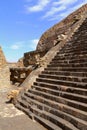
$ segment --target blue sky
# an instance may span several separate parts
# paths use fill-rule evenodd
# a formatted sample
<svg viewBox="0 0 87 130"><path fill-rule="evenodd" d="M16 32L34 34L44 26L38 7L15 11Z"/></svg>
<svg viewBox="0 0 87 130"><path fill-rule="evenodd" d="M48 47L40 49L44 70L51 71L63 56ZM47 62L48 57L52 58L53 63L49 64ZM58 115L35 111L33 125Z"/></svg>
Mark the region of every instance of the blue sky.
<svg viewBox="0 0 87 130"><path fill-rule="evenodd" d="M23 56L23 53L37 49L36 48L36 44L37 46L38 41L42 34L44 32L52 26L57 23L69 14L83 5L87 3L87 0L0 0L0 46L2 47L6 57L7 61L11 62L15 62L16 61Z"/></svg>

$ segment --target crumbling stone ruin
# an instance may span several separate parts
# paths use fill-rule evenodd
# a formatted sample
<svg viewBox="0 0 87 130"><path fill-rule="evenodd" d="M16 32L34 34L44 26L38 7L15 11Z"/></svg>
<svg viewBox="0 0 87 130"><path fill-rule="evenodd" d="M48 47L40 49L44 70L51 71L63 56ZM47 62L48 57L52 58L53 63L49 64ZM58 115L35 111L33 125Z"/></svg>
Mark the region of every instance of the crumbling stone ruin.
<svg viewBox="0 0 87 130"><path fill-rule="evenodd" d="M6 59L3 52L1 46L0 49L0 68L2 68L6 63Z"/></svg>
<svg viewBox="0 0 87 130"><path fill-rule="evenodd" d="M16 99L20 91L21 90L12 90L7 94L7 99L9 100L5 103L15 103L16 101Z"/></svg>
<svg viewBox="0 0 87 130"><path fill-rule="evenodd" d="M28 68L24 67L19 68L19 67L14 68L10 68L10 74L11 72L10 76L10 80L12 81L12 84L18 83L19 86L26 78L33 70L34 68L31 66L27 67Z"/></svg>
<svg viewBox="0 0 87 130"><path fill-rule="evenodd" d="M3 87L10 86L10 77L9 68L7 64L7 62L5 56L1 47L0 48L0 88Z"/></svg>
<svg viewBox="0 0 87 130"><path fill-rule="evenodd" d="M10 69L11 73L12 81L14 81L15 75L17 76L18 74L18 80L21 80L21 76L25 76L24 79L20 83L19 87L22 88L20 92L16 96L16 98L12 97L13 99L17 99L14 102L15 107L16 107L27 114L30 118L36 120L49 130L87 130L87 4L86 4L63 20L59 23L55 25L44 33L41 37L36 49L34 52L25 53L23 58L23 62L24 68L20 67ZM26 75L26 73L31 69L33 70ZM21 75L22 73L23 71L23 75Z"/></svg>

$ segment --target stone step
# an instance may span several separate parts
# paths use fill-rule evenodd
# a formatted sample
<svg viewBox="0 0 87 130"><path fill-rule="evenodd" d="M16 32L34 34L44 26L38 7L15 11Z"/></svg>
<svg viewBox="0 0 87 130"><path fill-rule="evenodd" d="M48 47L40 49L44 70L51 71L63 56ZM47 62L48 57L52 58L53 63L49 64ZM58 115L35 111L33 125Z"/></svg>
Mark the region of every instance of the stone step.
<svg viewBox="0 0 87 130"><path fill-rule="evenodd" d="M84 22L84 25L83 23L79 29L81 31L82 29L83 33L85 29L86 31L87 23L86 25L87 21L87 17Z"/></svg>
<svg viewBox="0 0 87 130"><path fill-rule="evenodd" d="M84 36L80 38L78 38L75 42L77 44L85 43L84 44L84 45L87 44L87 35L85 36ZM74 45L74 41L73 44ZM81 40L81 38L82 38L82 39Z"/></svg>
<svg viewBox="0 0 87 130"><path fill-rule="evenodd" d="M85 50L87 48L87 43L84 43L84 47L83 44L81 42L77 41L74 45L72 44L70 44L71 42L69 43L61 49L70 50L75 49L79 48L78 49L84 48ZM72 43L73 43L74 42L72 42ZM86 48L85 48L85 47L86 47Z"/></svg>
<svg viewBox="0 0 87 130"><path fill-rule="evenodd" d="M72 45L75 45L76 44L76 46L79 42L79 46L82 42L83 44L86 39L87 41L86 36L87 38L87 34L84 34L82 31L80 34L79 33L77 37L76 35L73 37L72 38L68 43L70 43L71 41ZM85 33L86 33L86 32L85 31ZM74 44L74 43L75 43L75 44Z"/></svg>
<svg viewBox="0 0 87 130"><path fill-rule="evenodd" d="M77 48L79 47L72 49L67 50L69 49L61 49L60 52L61 54L61 52L66 53L74 52L74 53L78 51L79 52L81 53L87 50L87 47L83 48Z"/></svg>
<svg viewBox="0 0 87 130"><path fill-rule="evenodd" d="M85 28L84 31L82 30L78 32L75 32L75 33L71 40L72 41L76 42L76 38L78 38L78 40L83 40L84 37L85 39L87 35L86 31L87 33L87 30Z"/></svg>
<svg viewBox="0 0 87 130"><path fill-rule="evenodd" d="M52 116L49 116L46 111L45 112L40 110L40 109L37 108L37 107L35 107L35 105L31 105L29 107L30 112L34 115L30 117L32 118L33 120L36 120L43 125L44 122L44 126L49 129L49 128L53 130L63 130L62 128L58 127L61 126L61 127L65 127L63 126L64 123L60 122L59 119L62 119L60 118L58 119L58 117L55 119ZM22 101L21 100L19 101L20 105ZM55 122L53 120L57 120ZM72 124L71 125L75 128ZM53 125L51 126L51 125ZM58 126L58 125L60 125ZM29 100L28 101L29 101ZM31 101L30 101L31 102ZM34 106L34 107L33 107ZM23 108L24 109L24 108ZM51 114L50 114L51 115ZM58 120L57 119L58 119ZM38 120L39 120L39 121ZM42 122L43 121L43 122ZM67 121L66 121L67 122ZM77 130L78 130L78 129Z"/></svg>
<svg viewBox="0 0 87 130"><path fill-rule="evenodd" d="M61 109L58 110L58 109L55 109L56 108L50 107L48 104L47 105L46 104L45 105L42 98L42 103L40 99L40 102L38 101L38 98L41 99L41 97L39 98L39 96L36 97L37 97L32 99L32 98L29 97L29 98L26 98L26 96L23 96L23 99L26 100L26 102L28 102L28 104L31 104L34 105L36 108L39 108L40 110L49 112L48 112L58 116L58 117L60 117L70 122L72 122L73 119L73 122L74 122L79 119L78 118L82 118L80 119L82 121L83 119L85 121L87 120L87 116L86 116L87 114L85 115L85 119L84 116L82 114L77 114L79 116L75 117L75 116L73 116L65 112L61 111ZM76 109L77 113L78 113L79 111L78 111ZM29 95L28 95L29 96ZM84 114L85 114L85 113ZM74 117L75 117L75 118Z"/></svg>
<svg viewBox="0 0 87 130"><path fill-rule="evenodd" d="M70 125L71 128L71 124L73 129L72 130L76 128L74 127L78 127L81 128L79 127L83 128L82 127L86 128L87 127L86 122L73 116L62 111L54 108L50 107L49 106L39 102L34 99L28 98L26 100L26 96L25 99L29 105L28 108L29 106L30 111L33 111L31 112L35 114L35 115L39 113L37 112L42 112L37 116L40 116L44 118L45 115L47 115L46 118L47 119L49 120L49 115L53 114L52 115L51 118L55 117L55 114L56 116L55 120L56 118L56 120L60 120L60 121L63 125L65 121L67 125L67 123L68 123L68 127ZM60 126L58 122L57 127L59 125L61 128L61 124ZM55 123L56 122L52 121L55 119L52 120L51 121ZM62 126L63 130L66 130L63 128ZM70 123L67 122L68 120ZM79 123L80 125L81 126L78 125ZM43 114L44 112L44 116ZM31 104L33 105L30 105ZM81 115L80 116L81 118ZM61 119L62 118L64 119Z"/></svg>
<svg viewBox="0 0 87 130"><path fill-rule="evenodd" d="M78 124L76 123L77 125L74 126L72 125L72 126L70 125L71 128L72 128L72 130L80 130L77 128L76 127L82 128L82 129L86 129L87 127L86 125L85 126L81 123L81 126L78 126ZM63 128L63 130L68 130L69 129ZM53 112L53 115L56 111L52 111ZM54 126L51 123L50 126ZM48 121L47 124L49 124ZM57 130L56 128L54 130ZM60 128L57 129L60 130ZM67 125L69 125L68 123ZM75 126L77 126L75 127ZM52 130L50 129L50 130ZM56 113L57 114L57 113ZM48 130L49 130L49 129Z"/></svg>
<svg viewBox="0 0 87 130"><path fill-rule="evenodd" d="M87 24L87 18L85 18L82 25L80 26L79 30L83 29L82 30L87 28L84 27L87 27L86 22Z"/></svg>
<svg viewBox="0 0 87 130"><path fill-rule="evenodd" d="M78 64L85 62L87 62L87 58L79 59L68 59L62 60L64 59L59 60L61 59L58 60L54 58L53 60L52 58L52 62L57 63L68 63L66 64L75 63L80 63Z"/></svg>
<svg viewBox="0 0 87 130"><path fill-rule="evenodd" d="M82 32L85 34L84 32L85 31L86 33L87 31L86 29L87 25L84 26L80 28L79 27L79 32L80 30L82 34ZM83 28L84 30L83 32ZM87 21L86 20L86 22L87 22Z"/></svg>
<svg viewBox="0 0 87 130"><path fill-rule="evenodd" d="M87 43L86 39L87 40L87 31L85 31L86 34L81 34L80 32L80 35L76 41L75 40L76 44L78 39L79 43L83 43L81 42Z"/></svg>
<svg viewBox="0 0 87 130"><path fill-rule="evenodd" d="M80 102L87 103L87 97L86 96L73 93L70 93L58 90L54 90L49 88L45 88L47 87L43 88L38 86L35 87L34 85L35 91L36 89L39 93L40 91L44 92L54 95L58 96L72 100L79 101Z"/></svg>
<svg viewBox="0 0 87 130"><path fill-rule="evenodd" d="M28 109L26 109L19 104L17 104L16 107L20 110L21 110L27 114L33 121L35 120L39 122L41 124L46 128L48 129L46 130L62 130L62 129L50 121L41 117L40 117L36 115Z"/></svg>
<svg viewBox="0 0 87 130"><path fill-rule="evenodd" d="M87 51L83 52L85 53L76 52L78 53L57 53L55 57L69 57L67 56L73 57L86 56L87 56Z"/></svg>
<svg viewBox="0 0 87 130"><path fill-rule="evenodd" d="M44 119L41 117L35 115L34 117L35 119L36 120L40 123L45 127L48 129L46 130L64 130L62 129L50 121L46 119Z"/></svg>
<svg viewBox="0 0 87 130"><path fill-rule="evenodd" d="M86 121L87 121L87 113L85 112L72 107L70 107L66 105L55 101L56 100L51 100L41 96L42 95L38 95L31 93L27 92L29 93L24 93L26 94L22 97L22 101L24 99L30 106L33 105L36 107L38 107L40 109L45 110L45 107L50 107L49 110L54 109L58 111L59 111L59 113L63 114L61 115L66 115L66 113L69 118L71 114L74 118L74 116L79 119ZM53 108L52 106L53 104Z"/></svg>
<svg viewBox="0 0 87 130"><path fill-rule="evenodd" d="M63 80L77 82L82 82L87 83L87 77L83 77L71 76L58 75L46 74L41 74L37 77L44 78L46 78L59 80Z"/></svg>
<svg viewBox="0 0 87 130"><path fill-rule="evenodd" d="M72 43L70 45L74 46L75 45L76 46L77 44L79 48L79 44L80 46L83 42L85 46L85 43L87 43L86 39L87 41L86 37L87 39L87 34L83 34L83 32L81 35L81 33L77 36L72 37L72 39L67 43Z"/></svg>
<svg viewBox="0 0 87 130"><path fill-rule="evenodd" d="M64 56L60 55L59 56L57 55L53 58L56 60L67 60L65 59L69 60L78 59L76 60L81 59L86 59L87 58L87 54L83 55L77 55L79 56L75 55L76 56L72 55L65 55L67 56L63 55Z"/></svg>
<svg viewBox="0 0 87 130"><path fill-rule="evenodd" d="M59 71L49 70L45 70L41 72L43 73L41 74L46 74L59 75L72 76L87 77L87 72L76 72L64 71Z"/></svg>
<svg viewBox="0 0 87 130"><path fill-rule="evenodd" d="M45 79L41 78L37 78L36 81L39 82L44 82L49 83L55 85L56 84L57 85L61 85L75 87L83 88L87 89L87 83L83 83L75 82L67 81L55 80L53 79L54 80L50 79L43 78Z"/></svg>
<svg viewBox="0 0 87 130"><path fill-rule="evenodd" d="M79 28L79 32L76 32L77 35L74 36L81 36L79 35L84 36L87 35L85 32L87 32L86 28L87 26L86 24L83 28ZM83 35L83 34L84 34L85 35Z"/></svg>
<svg viewBox="0 0 87 130"><path fill-rule="evenodd" d="M73 46L78 47L79 47L84 44L85 47L87 43L86 39L87 40L86 38L87 36L84 36L80 38L78 37L74 37L73 40L69 41L66 47L66 48L70 46L71 47L75 47ZM82 38L82 39L81 40L81 38Z"/></svg>
<svg viewBox="0 0 87 130"><path fill-rule="evenodd" d="M79 47L84 44L85 47L87 43L86 39L87 40L86 36L87 38L86 34L85 36L77 37L72 38L67 44L66 49L68 46L72 47L76 46L74 47L78 46Z"/></svg>
<svg viewBox="0 0 87 130"><path fill-rule="evenodd" d="M33 113L33 115L34 116L33 119L35 119L35 116L37 116L37 117L42 117L42 118L47 119L45 121L48 120L48 121L51 121L54 124L56 125L56 129L60 130L60 129L62 129L62 128L65 129L66 128L68 130L68 129L72 130L71 127L72 126L72 128L74 128L74 129L79 130L75 128L75 126L72 125L71 123L68 122L69 122L57 116L54 115L48 112L45 111L43 111L40 109L38 108L38 104L37 104L36 103L34 104L34 101L33 101L32 105L29 105L29 108L30 110ZM30 98L30 101L29 100L27 100L28 101L28 104L30 104L32 102ZM41 108L42 106L40 107L40 103L39 103L39 107ZM21 101L19 101L21 104L22 100ZM58 126L60 126L58 127ZM37 102L37 101L36 101ZM41 104L42 105L42 104ZM37 105L37 106L36 106ZM68 125L67 124L68 124ZM60 128L61 127L61 128Z"/></svg>
<svg viewBox="0 0 87 130"><path fill-rule="evenodd" d="M79 29L81 31L82 30L83 32L85 28L86 30L87 24L86 26L87 21L87 18L86 18L83 23Z"/></svg>
<svg viewBox="0 0 87 130"><path fill-rule="evenodd" d="M54 62L50 62L50 64L46 66L49 67L53 67L51 66L56 67L87 67L87 62L81 63L68 63L70 64L64 63L57 63L55 64Z"/></svg>
<svg viewBox="0 0 87 130"><path fill-rule="evenodd" d="M59 56L61 57L56 58L58 57L55 57L51 60L53 61L64 62L69 61L69 63L74 63L72 62L76 63L80 62L78 63L85 62L87 62L86 59L87 59L87 55L85 58L85 56L81 57L76 56L78 57L74 58L76 57L72 57L70 56L68 57L64 56L66 57Z"/></svg>
<svg viewBox="0 0 87 130"><path fill-rule="evenodd" d="M44 117L45 119L47 119L56 125L56 126L59 126L60 128L64 130L73 130L74 129L74 130L80 130L77 128L72 124L71 123L55 115L45 111L41 111L40 109L37 108L37 109L32 107L31 110L33 112L38 115L37 116ZM59 130L58 127L57 130ZM81 124L82 125L82 124ZM83 126L82 126L83 127Z"/></svg>
<svg viewBox="0 0 87 130"><path fill-rule="evenodd" d="M65 98L58 96L57 97L57 101L61 103L67 104L72 107L76 107L75 108L83 110L83 111L87 111L87 105L84 103L83 103L76 101ZM35 81L34 86L39 86L43 87L41 86L46 87L46 85L49 85L46 83L42 83L38 82L40 83L36 82ZM50 94L50 96L51 96L51 95ZM56 97L55 96L55 98L56 98Z"/></svg>
<svg viewBox="0 0 87 130"><path fill-rule="evenodd" d="M80 45L76 45L73 47L74 46L68 47L64 46L66 47L62 48L60 52L64 52L62 51L67 52L73 52L74 50L74 52L78 51L82 50L80 51L87 50L87 45L86 42L84 46Z"/></svg>
<svg viewBox="0 0 87 130"><path fill-rule="evenodd" d="M19 100L16 105L15 103L15 107L20 110L24 112L24 113L28 115L29 113L29 111L25 104L28 104L25 102L21 103L23 102L19 103Z"/></svg>
<svg viewBox="0 0 87 130"><path fill-rule="evenodd" d="M62 55L60 54L64 55L62 54L71 55L79 55L84 54L82 55L87 54L87 51L85 50L80 51L82 50L79 51L75 51L71 52L73 51L69 52L62 52L61 49L58 53L57 51L57 56L58 54Z"/></svg>
<svg viewBox="0 0 87 130"><path fill-rule="evenodd" d="M51 71L49 70L56 71L66 71L79 72L87 72L87 67L48 67L43 70L46 70Z"/></svg>
<svg viewBox="0 0 87 130"><path fill-rule="evenodd" d="M35 82L34 85L37 85L41 87L45 87L50 88L54 90L58 90L70 93L80 94L81 95L85 95L83 96L87 95L87 89L85 89L77 87L77 88L73 86L74 87L68 86L66 86L62 85L64 86L60 85L54 85L53 87L53 84L47 83L41 82L43 83Z"/></svg>
<svg viewBox="0 0 87 130"><path fill-rule="evenodd" d="M72 37L72 39L68 41L66 47L70 46L70 47L74 46L72 47L77 46L79 47L79 46L84 44L85 46L87 42L86 40L87 40L86 37L87 37L87 33L86 35L82 34L83 35L85 36L78 37L80 36L76 36ZM81 34L80 33L80 35L81 35ZM85 39L85 40L84 41L84 39ZM85 42L85 41L86 41L86 42Z"/></svg>

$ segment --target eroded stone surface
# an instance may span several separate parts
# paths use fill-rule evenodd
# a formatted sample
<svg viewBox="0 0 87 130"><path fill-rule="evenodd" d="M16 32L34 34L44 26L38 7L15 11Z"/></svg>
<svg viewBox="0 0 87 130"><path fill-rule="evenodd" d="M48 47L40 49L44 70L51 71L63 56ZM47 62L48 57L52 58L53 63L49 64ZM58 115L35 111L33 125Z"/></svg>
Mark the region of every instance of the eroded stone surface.
<svg viewBox="0 0 87 130"><path fill-rule="evenodd" d="M71 14L59 23L55 24L54 26L49 29L43 34L42 35L39 41L37 46L37 50L41 51L48 50L54 46L54 41L58 38L56 37L60 36L62 33L63 35L67 33L67 31L69 31L73 26L73 25L81 19L83 18L84 11L85 13L87 9L87 4L85 5L84 6L80 8L76 11Z"/></svg>
<svg viewBox="0 0 87 130"><path fill-rule="evenodd" d="M4 65L6 64L6 59L3 52L1 46L0 49L0 68Z"/></svg>

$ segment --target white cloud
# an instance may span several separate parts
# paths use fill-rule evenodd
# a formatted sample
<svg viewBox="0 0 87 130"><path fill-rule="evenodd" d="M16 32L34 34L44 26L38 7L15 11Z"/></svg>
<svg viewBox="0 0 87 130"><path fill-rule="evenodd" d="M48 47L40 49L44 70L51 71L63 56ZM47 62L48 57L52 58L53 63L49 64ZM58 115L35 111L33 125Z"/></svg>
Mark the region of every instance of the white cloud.
<svg viewBox="0 0 87 130"><path fill-rule="evenodd" d="M32 39L34 40L30 40L28 41L30 50L35 50L38 43L39 39Z"/></svg>
<svg viewBox="0 0 87 130"><path fill-rule="evenodd" d="M82 1L76 0L38 0L37 4L36 4L32 6L28 6L27 4L26 9L29 14L29 12L31 13L43 11L44 15L43 14L42 19L53 20L55 20L60 19L56 17L59 16L62 18L64 18L64 14L65 16L65 17L69 14L83 5L87 3L87 0L80 0ZM33 4L33 0L26 0L32 2Z"/></svg>
<svg viewBox="0 0 87 130"><path fill-rule="evenodd" d="M17 50L21 48L22 46L23 48L23 45L24 41L19 41L21 42L17 42L11 45L10 48L10 49Z"/></svg>
<svg viewBox="0 0 87 130"><path fill-rule="evenodd" d="M16 42L10 46L10 49L15 50L24 49L26 47L30 49L28 50L34 50L36 47L38 43L39 39L31 39L33 40L26 41L22 41Z"/></svg>
<svg viewBox="0 0 87 130"><path fill-rule="evenodd" d="M72 8L68 8L70 9L64 12L59 14L59 16L63 17L62 18L67 16L72 12L79 8L84 4L82 3L78 5L77 5Z"/></svg>
<svg viewBox="0 0 87 130"><path fill-rule="evenodd" d="M16 50L20 49L19 48L19 46L17 45L13 45L12 44L11 49Z"/></svg>
<svg viewBox="0 0 87 130"><path fill-rule="evenodd" d="M62 5L62 6L65 5L69 5L74 3L78 1L79 0L65 0L67 1L63 0L59 0L58 2L53 2L54 7L55 6Z"/></svg>
<svg viewBox="0 0 87 130"><path fill-rule="evenodd" d="M33 44L37 45L39 41L39 39L35 39L31 40Z"/></svg>
<svg viewBox="0 0 87 130"><path fill-rule="evenodd" d="M73 10L75 10L79 8L83 5L87 3L87 0L86 1L86 3L84 0L84 2L77 5L73 7Z"/></svg>
<svg viewBox="0 0 87 130"><path fill-rule="evenodd" d="M36 5L29 7L31 6L25 6L28 13L29 12L35 12L42 11L47 5L50 1L51 0L38 0L38 3Z"/></svg>
<svg viewBox="0 0 87 130"><path fill-rule="evenodd" d="M65 0L67 1L63 0L58 0L60 1L55 2L57 1L52 2L51 5L50 9L46 11L44 16L41 18L43 19L47 18L49 21L58 20L65 17L70 14L70 13L74 11L83 5L87 3L87 0L83 0L82 2L79 2L79 0ZM79 4L76 4L77 3Z"/></svg>
<svg viewBox="0 0 87 130"><path fill-rule="evenodd" d="M58 12L63 10L67 8L64 6L60 6L59 8L57 7L53 7L42 17L45 18L52 16Z"/></svg>

